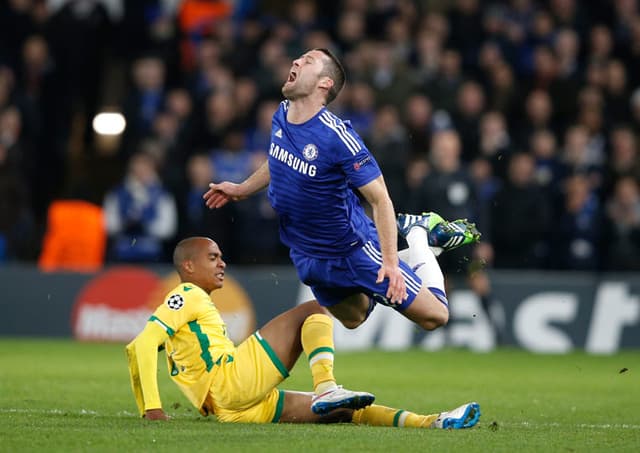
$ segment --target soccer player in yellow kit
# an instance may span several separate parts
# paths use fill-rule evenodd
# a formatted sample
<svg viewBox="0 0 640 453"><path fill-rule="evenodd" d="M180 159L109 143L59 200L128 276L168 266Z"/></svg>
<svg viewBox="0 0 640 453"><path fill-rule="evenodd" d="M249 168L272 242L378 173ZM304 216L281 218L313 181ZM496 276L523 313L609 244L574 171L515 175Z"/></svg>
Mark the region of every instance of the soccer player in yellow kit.
<svg viewBox="0 0 640 453"><path fill-rule="evenodd" d="M467 428L477 424L480 413L478 403L468 403L448 412L429 415L422 415L372 404L375 398L371 393L350 391L337 385L333 373L333 323L326 310L313 300L291 309L273 319L237 347L228 338L225 325L209 294L223 286L226 265L219 247L213 240L203 237L192 237L179 242L174 252L174 265L182 282L172 290L150 318L142 332L126 347L132 388L140 414L147 419L164 420L169 418L162 408L156 376L158 348L164 345L171 378L202 415L215 414L219 421L263 423L274 422L350 422L367 425L446 428ZM307 356L313 378L314 392L280 391L277 387L287 376L303 350Z"/></svg>

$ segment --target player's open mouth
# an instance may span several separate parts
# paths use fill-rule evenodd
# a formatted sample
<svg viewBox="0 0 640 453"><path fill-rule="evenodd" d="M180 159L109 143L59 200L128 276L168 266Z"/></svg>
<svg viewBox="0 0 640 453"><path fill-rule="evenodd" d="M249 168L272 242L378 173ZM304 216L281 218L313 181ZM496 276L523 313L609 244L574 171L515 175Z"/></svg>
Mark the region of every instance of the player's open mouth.
<svg viewBox="0 0 640 453"><path fill-rule="evenodd" d="M292 82L296 80L297 74L293 71L291 71L287 80L287 82Z"/></svg>
<svg viewBox="0 0 640 453"><path fill-rule="evenodd" d="M222 272L217 274L216 273L216 277L220 279L224 279L224 275L226 275Z"/></svg>

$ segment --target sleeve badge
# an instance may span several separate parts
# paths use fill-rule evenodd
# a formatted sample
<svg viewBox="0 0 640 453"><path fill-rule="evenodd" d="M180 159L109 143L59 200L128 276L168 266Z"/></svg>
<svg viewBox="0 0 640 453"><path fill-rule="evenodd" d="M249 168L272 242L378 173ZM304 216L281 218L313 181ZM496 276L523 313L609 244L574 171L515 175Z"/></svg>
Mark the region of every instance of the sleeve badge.
<svg viewBox="0 0 640 453"><path fill-rule="evenodd" d="M184 301L183 297L179 294L173 294L168 298L166 302L168 306L171 310L178 310L183 307L184 303Z"/></svg>

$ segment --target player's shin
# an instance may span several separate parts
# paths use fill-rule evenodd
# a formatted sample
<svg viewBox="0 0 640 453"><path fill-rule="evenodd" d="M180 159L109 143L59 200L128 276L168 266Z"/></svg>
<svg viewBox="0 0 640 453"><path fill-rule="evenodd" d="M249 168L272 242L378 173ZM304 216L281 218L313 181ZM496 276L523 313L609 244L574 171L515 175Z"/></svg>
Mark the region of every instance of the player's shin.
<svg viewBox="0 0 640 453"><path fill-rule="evenodd" d="M313 314L307 318L303 324L301 331L301 340L304 351L307 356L313 379L314 390L316 394L320 394L337 387L333 372L334 356L333 331L333 322L329 316L322 314Z"/></svg>
<svg viewBox="0 0 640 453"><path fill-rule="evenodd" d="M400 252L400 257L407 262L418 276L422 279L423 283L442 303L446 305L446 295L444 281L444 276L435 255L430 249L428 243L428 239L426 230L419 228L412 228L409 232L406 239L410 249Z"/></svg>
<svg viewBox="0 0 640 453"><path fill-rule="evenodd" d="M370 406L353 412L352 423L360 425L381 426L427 428L431 427L434 422L438 417L438 414L424 415L416 414L408 411L377 405Z"/></svg>

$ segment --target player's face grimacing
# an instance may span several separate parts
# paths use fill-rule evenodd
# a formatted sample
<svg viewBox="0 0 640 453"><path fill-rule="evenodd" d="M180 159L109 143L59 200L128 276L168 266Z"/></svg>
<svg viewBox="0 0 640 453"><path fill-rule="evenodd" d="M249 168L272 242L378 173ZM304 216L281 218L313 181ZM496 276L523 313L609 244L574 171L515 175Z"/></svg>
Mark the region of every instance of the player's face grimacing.
<svg viewBox="0 0 640 453"><path fill-rule="evenodd" d="M205 290L209 292L222 287L224 283L226 263L222 260L222 253L217 244L213 241L208 241L208 246L204 248L194 259L194 271L193 275L194 283L199 282Z"/></svg>
<svg viewBox="0 0 640 453"><path fill-rule="evenodd" d="M316 87L321 77L320 75L324 67L323 60L324 54L318 50L313 50L306 53L294 60L287 79L282 88L282 92L285 97L290 100L306 96L312 93Z"/></svg>

